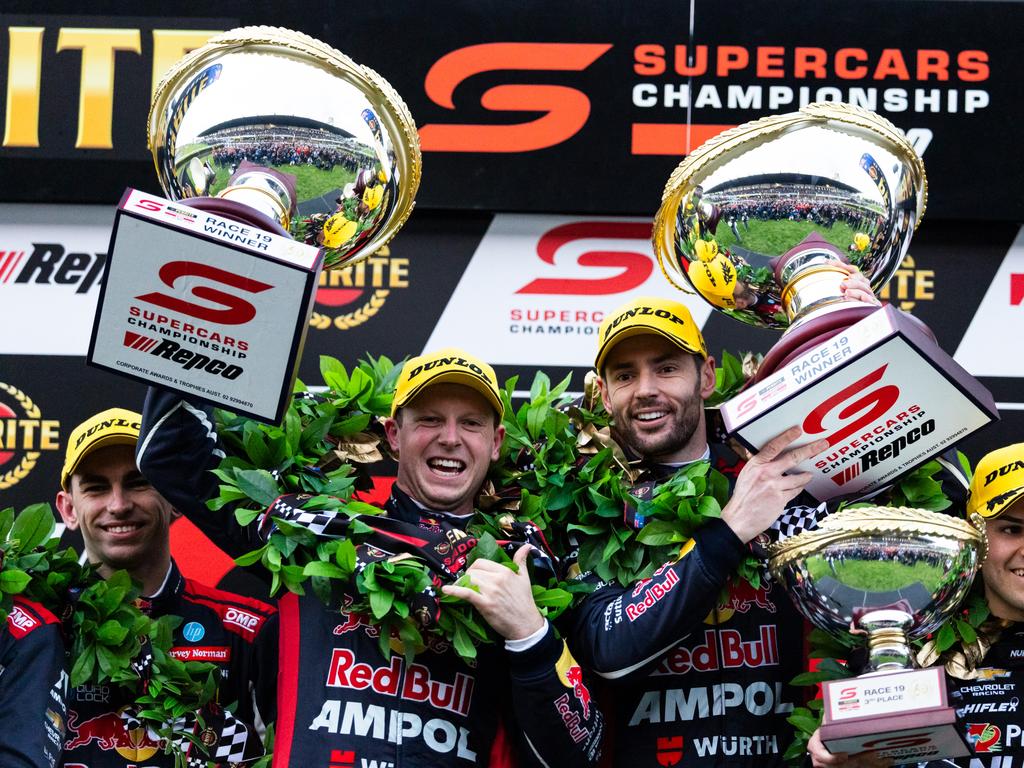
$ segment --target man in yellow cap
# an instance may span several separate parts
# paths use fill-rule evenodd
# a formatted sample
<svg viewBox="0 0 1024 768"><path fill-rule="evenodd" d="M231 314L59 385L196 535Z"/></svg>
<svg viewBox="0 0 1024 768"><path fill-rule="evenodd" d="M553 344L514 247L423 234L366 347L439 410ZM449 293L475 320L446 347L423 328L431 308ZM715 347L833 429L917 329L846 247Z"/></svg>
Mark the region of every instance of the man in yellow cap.
<svg viewBox="0 0 1024 768"><path fill-rule="evenodd" d="M176 615L183 620L175 631L171 653L182 660L212 662L221 669L217 701L222 705L237 705L230 729L235 732L227 763L257 757L264 751L254 728L257 716L253 702L264 720L273 717L274 664L277 651L276 609L268 604L204 585L182 576L170 554L169 528L176 511L140 471L134 458L142 419L138 413L114 407L86 419L69 433L56 505L68 529L81 531L86 555L104 577L123 568L142 587L141 609L153 616ZM176 756L163 753L163 744L124 714L131 701L120 688L85 684L69 692L64 764L106 768L125 768L138 762L156 768L173 768Z"/></svg>
<svg viewBox="0 0 1024 768"><path fill-rule="evenodd" d="M827 447L825 440L790 449L801 433L798 427L784 432L744 464L727 446L708 443L703 402L715 389L715 362L686 306L660 298L637 298L607 315L599 330L596 364L603 403L613 419L613 435L642 472L633 493L640 496L692 462L706 460L730 479L731 496L719 519L710 519L681 550L678 559L663 566L654 577L624 588L616 583L598 585L573 616L570 644L582 663L608 681L614 765L778 766L793 734L785 720L798 694L787 683L803 669L803 622L782 590L768 582L757 588L737 579L723 601L719 599L737 568L748 544L772 525L811 478L808 473L792 472L799 463ZM626 524L641 529L644 521L627 509Z"/></svg>
<svg viewBox="0 0 1024 768"><path fill-rule="evenodd" d="M603 721L574 674L580 670L533 603L525 545L513 554L519 572L481 558L466 569L466 557L475 541L465 532L490 463L496 458L504 435L499 387L492 367L462 350L444 349L410 359L402 369L385 433L398 461L397 478L381 515L366 519L380 537L373 540L373 554L357 547L357 557L412 554L431 566L444 593L470 602L505 642L478 646L475 666L468 666L448 643L427 632L428 648L411 660L382 654L374 618L349 613L340 605L325 606L315 594L288 594L280 599L282 645L274 767L303 768L331 757L331 763L402 767L487 765L496 762L503 728L521 766L591 766L598 760ZM211 512L204 502L217 494L217 478L208 472L223 458L209 413L164 390L150 389L144 411L144 447L138 459L145 472L178 507L226 551L237 556L263 544L253 525L241 529L227 511ZM301 509L291 516L281 498L274 504L274 516L302 525ZM473 588L453 586L451 576L469 574Z"/></svg>
<svg viewBox="0 0 1024 768"><path fill-rule="evenodd" d="M968 516L976 513L984 519L989 549L974 590L983 592L990 616L978 629L979 642L974 653L968 655L958 643L936 658L924 658L923 664L937 663L945 665L948 697L957 714L957 727L972 753L967 757L934 764L956 768L995 768L1024 765L1024 724L1020 702L1024 684L1024 442L994 450L982 458L975 468L966 509ZM830 754L815 733L807 747L815 768L886 765L872 753L858 755ZM982 658L974 657L978 649Z"/></svg>

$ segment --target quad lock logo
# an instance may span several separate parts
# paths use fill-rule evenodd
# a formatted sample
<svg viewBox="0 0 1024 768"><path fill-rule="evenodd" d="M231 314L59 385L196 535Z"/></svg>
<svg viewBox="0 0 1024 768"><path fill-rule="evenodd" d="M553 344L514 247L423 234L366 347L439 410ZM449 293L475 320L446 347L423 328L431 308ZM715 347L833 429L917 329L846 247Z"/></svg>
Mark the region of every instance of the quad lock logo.
<svg viewBox="0 0 1024 768"><path fill-rule="evenodd" d="M321 273L315 301L316 307L310 319L310 327L319 330L326 330L333 327L343 331L362 324L377 314L393 291L407 288L409 284L409 258L392 256L389 246L385 246L369 257L340 269L326 270Z"/></svg>
<svg viewBox="0 0 1024 768"><path fill-rule="evenodd" d="M60 449L60 420L44 419L41 411L28 394L8 383L0 382L0 490L10 488L26 478L45 451L55 451Z"/></svg>

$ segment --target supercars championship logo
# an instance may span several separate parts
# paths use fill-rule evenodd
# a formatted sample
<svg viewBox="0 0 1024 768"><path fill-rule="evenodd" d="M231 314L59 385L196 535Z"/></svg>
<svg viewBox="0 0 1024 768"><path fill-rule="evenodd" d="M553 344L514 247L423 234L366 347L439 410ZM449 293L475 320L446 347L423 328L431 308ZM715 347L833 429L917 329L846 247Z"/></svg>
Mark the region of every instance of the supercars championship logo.
<svg viewBox="0 0 1024 768"><path fill-rule="evenodd" d="M392 293L409 287L409 258L392 256L389 246L384 246L367 258L341 269L326 270L321 273L315 301L316 307L310 319L310 327L319 330L336 329L347 330L366 322L380 311Z"/></svg>
<svg viewBox="0 0 1024 768"><path fill-rule="evenodd" d="M60 420L44 419L41 410L27 393L8 383L0 382L0 490L10 488L26 478L36 465L44 451L55 451L60 449Z"/></svg>

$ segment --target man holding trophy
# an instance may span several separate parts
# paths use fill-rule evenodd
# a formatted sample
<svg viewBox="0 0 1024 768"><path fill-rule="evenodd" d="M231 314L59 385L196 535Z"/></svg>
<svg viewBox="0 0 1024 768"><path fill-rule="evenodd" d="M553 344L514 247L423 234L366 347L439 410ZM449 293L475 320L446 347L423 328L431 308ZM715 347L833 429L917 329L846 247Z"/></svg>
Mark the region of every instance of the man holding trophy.
<svg viewBox="0 0 1024 768"><path fill-rule="evenodd" d="M991 768L1014 765L1024 756L1024 735L1019 708L1020 691L1024 681L1024 510L1024 442L990 452L978 462L971 486L966 512L984 517L989 553L981 569L981 589L990 614L988 620L980 626L976 643L957 644L940 655L929 642L917 656L921 665L941 665L946 669L949 700L956 710L956 723L970 750L969 757L923 764L933 768L970 765L974 768ZM817 732L808 745L814 768L888 765L892 762L869 752L856 755L829 752Z"/></svg>

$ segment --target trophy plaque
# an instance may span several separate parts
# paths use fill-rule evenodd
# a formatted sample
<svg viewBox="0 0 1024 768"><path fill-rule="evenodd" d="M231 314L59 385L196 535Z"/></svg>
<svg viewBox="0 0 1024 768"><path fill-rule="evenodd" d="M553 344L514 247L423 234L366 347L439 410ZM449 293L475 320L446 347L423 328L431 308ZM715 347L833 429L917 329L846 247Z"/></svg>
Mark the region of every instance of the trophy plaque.
<svg viewBox="0 0 1024 768"><path fill-rule="evenodd" d="M999 417L991 395L936 345L933 334L919 321L896 309L846 299L841 288L847 263L859 268L877 294L898 268L925 208L927 188L922 162L900 130L871 111L836 103L814 103L794 113L763 118L727 131L700 146L678 166L668 181L654 225L654 249L665 276L677 289L700 295L722 313L750 325L785 330L781 340L767 353L748 389L721 407L724 428L753 451L789 426L800 425L805 434L796 445L827 437L829 449L799 466L816 476L808 490L820 500L868 491L886 484Z"/></svg>
<svg viewBox="0 0 1024 768"><path fill-rule="evenodd" d="M988 549L983 522L977 515L971 523L943 514L904 508L873 507L843 510L825 519L817 529L790 537L770 547L769 572L783 585L800 611L811 623L848 645L850 631L867 639L869 672L858 677L822 683L824 706L820 737L832 753L873 751L898 763L966 756L969 752L955 726L955 711L947 705L944 671L940 668L914 669L910 641L933 632L952 615L966 595Z"/></svg>
<svg viewBox="0 0 1024 768"><path fill-rule="evenodd" d="M218 35L173 66L156 89L149 118L149 144L165 198L128 189L117 212L88 357L91 365L174 390L262 421L277 423L283 415L296 376L321 269L342 268L370 255L389 240L409 217L420 178L421 160L415 125L405 104L384 79L318 40L290 30L248 26Z"/></svg>

